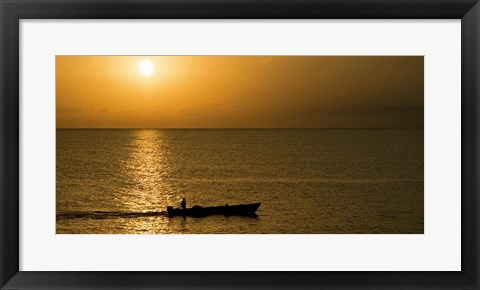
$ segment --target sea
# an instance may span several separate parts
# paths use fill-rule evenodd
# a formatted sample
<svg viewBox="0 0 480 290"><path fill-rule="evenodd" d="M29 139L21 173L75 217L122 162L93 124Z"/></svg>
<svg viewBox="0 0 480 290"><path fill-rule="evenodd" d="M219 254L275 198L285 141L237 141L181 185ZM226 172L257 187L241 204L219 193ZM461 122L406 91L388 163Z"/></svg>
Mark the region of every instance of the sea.
<svg viewBox="0 0 480 290"><path fill-rule="evenodd" d="M424 129L56 129L56 234L424 234ZM262 203L255 216L167 217L166 206L179 207L183 197L188 207Z"/></svg>

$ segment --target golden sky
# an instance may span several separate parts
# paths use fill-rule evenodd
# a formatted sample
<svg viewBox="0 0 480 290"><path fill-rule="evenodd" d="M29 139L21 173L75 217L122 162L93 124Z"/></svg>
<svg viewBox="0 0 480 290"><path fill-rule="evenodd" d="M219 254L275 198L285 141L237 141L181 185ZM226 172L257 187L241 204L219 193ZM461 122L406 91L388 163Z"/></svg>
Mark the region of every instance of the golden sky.
<svg viewBox="0 0 480 290"><path fill-rule="evenodd" d="M424 61L422 56L378 57L349 56L95 56L56 56L56 106L57 128L354 128L423 127L424 89Z"/></svg>

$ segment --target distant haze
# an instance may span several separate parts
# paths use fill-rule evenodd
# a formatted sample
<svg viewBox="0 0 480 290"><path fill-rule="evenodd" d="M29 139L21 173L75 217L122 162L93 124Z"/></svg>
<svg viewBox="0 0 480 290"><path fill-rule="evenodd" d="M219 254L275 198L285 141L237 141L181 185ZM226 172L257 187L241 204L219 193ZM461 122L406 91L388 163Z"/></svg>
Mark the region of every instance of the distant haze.
<svg viewBox="0 0 480 290"><path fill-rule="evenodd" d="M423 128L424 104L424 58L419 56L210 56L56 56L56 96L57 128Z"/></svg>

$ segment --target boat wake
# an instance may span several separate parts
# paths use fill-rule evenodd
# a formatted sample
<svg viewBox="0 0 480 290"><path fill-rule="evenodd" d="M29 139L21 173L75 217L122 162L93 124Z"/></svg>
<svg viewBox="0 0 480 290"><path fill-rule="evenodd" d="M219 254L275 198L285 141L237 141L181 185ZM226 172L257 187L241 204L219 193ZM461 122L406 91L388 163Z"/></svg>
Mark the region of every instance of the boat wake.
<svg viewBox="0 0 480 290"><path fill-rule="evenodd" d="M119 218L132 218L147 217L164 216L168 216L168 212L164 211L136 212L109 211L95 211L93 212L73 212L57 213L56 217L58 221L59 220L80 219L98 219Z"/></svg>

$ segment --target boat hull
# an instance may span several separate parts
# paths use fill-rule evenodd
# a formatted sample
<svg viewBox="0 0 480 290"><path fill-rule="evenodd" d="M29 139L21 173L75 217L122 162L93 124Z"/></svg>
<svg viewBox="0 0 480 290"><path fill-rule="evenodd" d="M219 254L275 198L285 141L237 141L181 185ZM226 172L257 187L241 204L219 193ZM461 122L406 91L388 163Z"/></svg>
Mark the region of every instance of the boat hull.
<svg viewBox="0 0 480 290"><path fill-rule="evenodd" d="M184 209L178 208L168 207L167 210L169 216L182 216L203 217L212 215L239 216L256 216L256 212L259 207L262 203L255 203L253 204L249 204L231 205L208 207L194 206L191 208Z"/></svg>

